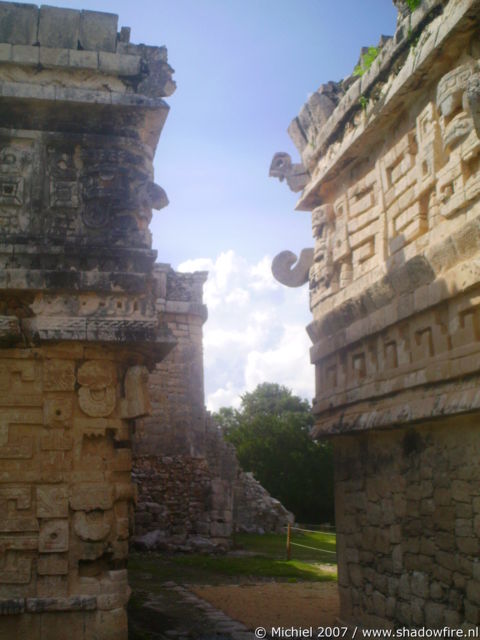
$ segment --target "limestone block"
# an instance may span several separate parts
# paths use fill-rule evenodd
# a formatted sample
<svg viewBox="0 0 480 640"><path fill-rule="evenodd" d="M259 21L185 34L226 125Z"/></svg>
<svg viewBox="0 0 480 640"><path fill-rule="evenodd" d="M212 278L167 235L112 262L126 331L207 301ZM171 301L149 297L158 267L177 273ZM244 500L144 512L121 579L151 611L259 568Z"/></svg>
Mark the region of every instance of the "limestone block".
<svg viewBox="0 0 480 640"><path fill-rule="evenodd" d="M13 45L11 52L11 61L17 63L22 64L37 65L39 62L39 48L28 45L22 45Z"/></svg>
<svg viewBox="0 0 480 640"><path fill-rule="evenodd" d="M39 48L39 61L42 67L48 68L61 67L67 67L69 64L69 49L53 48L44 46Z"/></svg>
<svg viewBox="0 0 480 640"><path fill-rule="evenodd" d="M94 51L86 50L87 51L79 50L72 50L74 49L68 51L68 63L71 67L86 68L97 70L99 66L98 53Z"/></svg>
<svg viewBox="0 0 480 640"><path fill-rule="evenodd" d="M68 394L50 394L45 397L44 408L44 419L43 421L45 426L55 428L70 428L72 423L73 409L73 398Z"/></svg>
<svg viewBox="0 0 480 640"><path fill-rule="evenodd" d="M0 42L5 43L28 45L34 45L37 39L38 7L32 4L25 4L5 2L0 2Z"/></svg>
<svg viewBox="0 0 480 640"><path fill-rule="evenodd" d="M100 51L115 52L118 26L118 15L94 11L82 10L80 18L79 37L79 41L83 49L89 51Z"/></svg>
<svg viewBox="0 0 480 640"><path fill-rule="evenodd" d="M117 54L100 51L99 56L99 69L104 72L122 76L134 76L139 74L140 70L140 56L128 55L117 53Z"/></svg>
<svg viewBox="0 0 480 640"><path fill-rule="evenodd" d="M76 379L75 376L75 367L72 361L54 359L50 360L46 360L44 364L43 377L43 384L45 391L69 391L74 389Z"/></svg>
<svg viewBox="0 0 480 640"><path fill-rule="evenodd" d="M69 535L68 520L57 519L55 520L48 520L41 523L40 528L38 542L38 548L41 553L56 553L68 551L69 545Z"/></svg>
<svg viewBox="0 0 480 640"><path fill-rule="evenodd" d="M38 518L63 518L68 516L68 492L67 487L55 485L45 486L36 486L36 514Z"/></svg>
<svg viewBox="0 0 480 640"><path fill-rule="evenodd" d="M102 640L117 640L117 638L125 637L127 630L127 617L124 607L108 610L98 610L96 613L96 628L101 629L102 635Z"/></svg>
<svg viewBox="0 0 480 640"><path fill-rule="evenodd" d="M38 35L38 40L41 46L70 49L77 49L79 37L80 19L80 12L75 10L54 7L42 5L39 12Z"/></svg>
<svg viewBox="0 0 480 640"><path fill-rule="evenodd" d="M37 564L37 573L40 575L68 575L68 560L66 556L62 554L55 554L45 554L39 556Z"/></svg>
<svg viewBox="0 0 480 640"><path fill-rule="evenodd" d="M70 497L70 508L76 511L91 511L100 510L104 511L112 508L113 504L113 487L108 485L106 486L101 483L95 483L84 483L75 485L71 490Z"/></svg>

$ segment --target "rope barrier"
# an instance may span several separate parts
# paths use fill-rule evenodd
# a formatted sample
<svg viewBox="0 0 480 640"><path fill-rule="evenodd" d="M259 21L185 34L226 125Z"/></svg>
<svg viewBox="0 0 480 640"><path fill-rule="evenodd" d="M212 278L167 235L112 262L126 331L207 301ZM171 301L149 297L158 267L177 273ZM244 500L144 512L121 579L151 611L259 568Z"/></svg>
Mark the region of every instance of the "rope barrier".
<svg viewBox="0 0 480 640"><path fill-rule="evenodd" d="M305 548L321 552L326 553L328 553L336 555L336 552L328 550L317 548L312 547L307 545L299 544L301 543L290 542L291 545Z"/></svg>
<svg viewBox="0 0 480 640"><path fill-rule="evenodd" d="M297 527L291 527L291 530L294 531L308 532L315 533L321 533L329 535L335 535L335 532L329 531L313 530L305 529Z"/></svg>
<svg viewBox="0 0 480 640"><path fill-rule="evenodd" d="M305 529L300 527L294 527L293 528L291 524L287 524L287 535L286 544L287 560L291 560L291 547L295 546L304 548L322 553L328 553L336 556L336 551L333 551L321 548L311 546L292 541L292 531L297 531L311 533L327 533L325 532L317 531Z"/></svg>

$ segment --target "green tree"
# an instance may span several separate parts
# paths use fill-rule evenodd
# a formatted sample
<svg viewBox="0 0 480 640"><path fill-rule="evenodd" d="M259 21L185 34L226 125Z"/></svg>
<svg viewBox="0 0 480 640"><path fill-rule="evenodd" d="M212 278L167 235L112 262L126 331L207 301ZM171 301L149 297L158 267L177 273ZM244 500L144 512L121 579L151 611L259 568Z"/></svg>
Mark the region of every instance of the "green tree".
<svg viewBox="0 0 480 640"><path fill-rule="evenodd" d="M310 436L313 419L309 403L294 394L286 387L271 383L262 383L252 392L243 395L240 409L222 408L213 417L222 428L226 437L235 447L240 464L245 471L252 471L256 477L269 492L295 514L297 521L315 523L333 520L333 463L330 443L316 442Z"/></svg>

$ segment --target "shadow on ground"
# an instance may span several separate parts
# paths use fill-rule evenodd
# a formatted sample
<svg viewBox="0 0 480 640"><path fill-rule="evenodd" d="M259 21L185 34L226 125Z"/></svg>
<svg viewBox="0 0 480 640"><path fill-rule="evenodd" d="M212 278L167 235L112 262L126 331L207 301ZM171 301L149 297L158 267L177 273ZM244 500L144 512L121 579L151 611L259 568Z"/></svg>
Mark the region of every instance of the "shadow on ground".
<svg viewBox="0 0 480 640"><path fill-rule="evenodd" d="M243 612L230 613L237 621L231 619L219 609L224 609L221 598L218 609L201 598L206 596L202 592L203 585L209 585L214 588L216 598L219 591L231 598L237 599L237 591L235 587L250 587L248 591L255 594L255 608L268 608L271 602L258 602L257 593L263 591L262 587L284 584L302 591L322 586L318 582L334 586L336 574L334 566L327 567L301 562L287 562L278 558L267 558L244 552L243 557L234 552L223 556L169 555L154 553L132 553L129 558L129 579L132 591L129 607L129 640L189 640L195 638L199 640L248 640L255 637L240 620ZM252 629L248 621L243 621Z"/></svg>

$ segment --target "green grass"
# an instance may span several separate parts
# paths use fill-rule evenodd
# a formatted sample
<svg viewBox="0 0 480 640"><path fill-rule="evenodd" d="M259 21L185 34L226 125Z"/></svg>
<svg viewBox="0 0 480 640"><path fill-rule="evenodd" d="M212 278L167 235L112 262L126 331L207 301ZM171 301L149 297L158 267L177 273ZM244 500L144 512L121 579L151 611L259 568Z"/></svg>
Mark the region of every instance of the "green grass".
<svg viewBox="0 0 480 640"><path fill-rule="evenodd" d="M292 560L286 561L286 534L267 534L263 535L237 534L235 540L236 550L248 552L243 556L188 554L165 555L161 554L142 554L132 553L129 558L129 573L133 582L139 577L142 583L148 575L154 584L171 580L183 583L203 583L216 584L228 582L235 582L237 578L248 580L274 579L292 581L320 581L337 579L334 567L337 558L333 554L315 550L292 546ZM322 533L305 533L293 532L292 541L319 549L335 551L335 535ZM329 570L325 568L325 564L334 565Z"/></svg>
<svg viewBox="0 0 480 640"><path fill-rule="evenodd" d="M288 561L261 556L241 557L215 557L195 555L191 556L181 556L174 558L174 562L178 565L197 568L226 576L242 576L250 578L268 578L291 579L298 581L322 581L335 579L335 575L322 571L318 565L297 560Z"/></svg>
<svg viewBox="0 0 480 640"><path fill-rule="evenodd" d="M298 543L314 549L308 549L292 545L292 559L321 563L336 564L336 556L332 553L325 552L336 552L336 537L334 533L326 533L320 532L308 533L292 531L292 543ZM237 534L235 540L236 546L246 550L255 552L260 555L278 558L285 558L286 554L286 534L267 534L263 535Z"/></svg>

